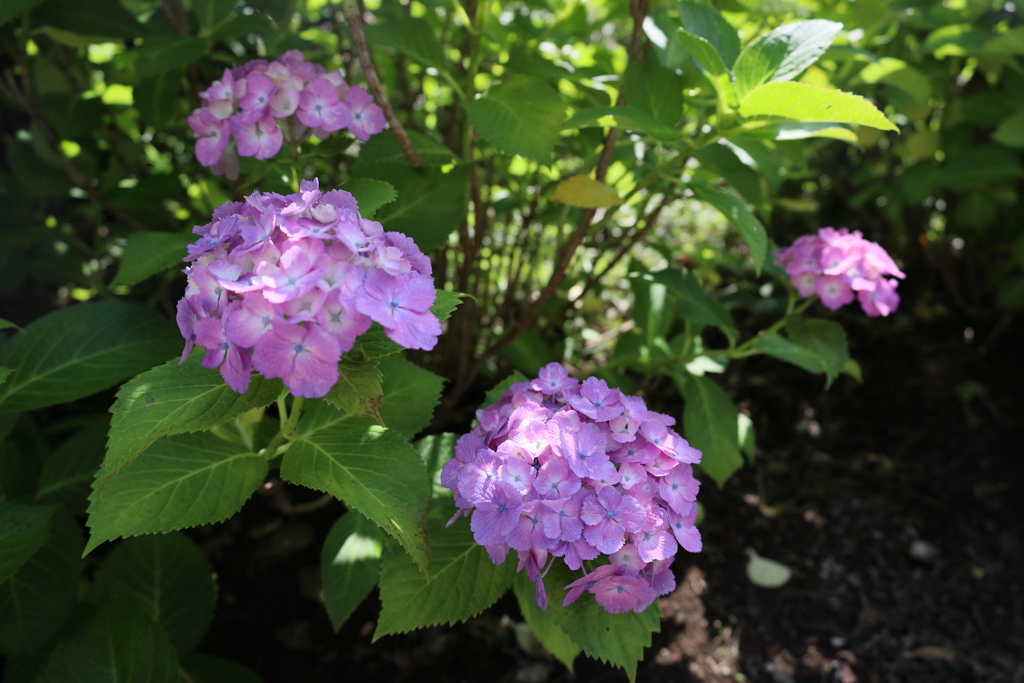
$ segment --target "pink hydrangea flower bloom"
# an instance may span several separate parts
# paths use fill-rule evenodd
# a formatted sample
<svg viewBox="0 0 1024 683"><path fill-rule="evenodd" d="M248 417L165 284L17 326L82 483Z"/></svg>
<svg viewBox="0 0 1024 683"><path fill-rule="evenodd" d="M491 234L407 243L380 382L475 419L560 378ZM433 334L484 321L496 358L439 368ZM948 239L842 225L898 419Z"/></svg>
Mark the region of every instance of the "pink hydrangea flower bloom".
<svg viewBox="0 0 1024 683"><path fill-rule="evenodd" d="M413 262L423 256L412 241L399 234L391 245L378 238L361 256L348 249L338 235L339 226L351 216L359 223L358 206L350 194L338 190L321 194L318 181L302 181L300 192L288 196L254 193L243 202L228 203L215 210L211 223L192 229L199 239L188 248L187 289L177 306L176 321L186 342L182 362L197 343L205 349L204 366L218 368L231 388L244 393L252 368L270 378L281 378L293 395L314 398L324 397L338 379L339 355L352 349L357 337L368 330L373 320L358 309L362 303L380 304L381 292L402 302L397 313L391 308L385 331L398 343L408 342L432 349L441 330L439 320L428 310L435 297L431 276L412 271L395 278L380 269L377 251L388 250L387 259ZM525 479L524 491L530 491L532 468L523 460L517 476ZM320 232L296 227L317 224Z"/></svg>
<svg viewBox="0 0 1024 683"><path fill-rule="evenodd" d="M895 292L897 279L906 277L885 250L876 243L864 239L859 231L850 232L844 228L837 230L826 227L819 230L817 234L801 236L790 246L779 251L776 255L777 262L783 266L792 284L803 298L817 294L827 308L835 310L857 299L865 313L870 317L889 315L899 305L899 297Z"/></svg>
<svg viewBox="0 0 1024 683"><path fill-rule="evenodd" d="M701 454L671 429L675 419L649 410L641 398L624 396L593 377L580 385L562 365L552 363L541 370L538 379L513 384L497 403L478 411L476 427L457 441L454 457L442 466L441 484L453 491L458 511L448 524L471 515L471 531L496 565L504 562L509 549L519 552L519 570L535 583L537 604L544 610L548 601L543 579L552 563L560 560L575 572L585 563L606 556L608 561L567 586L566 606L589 591L607 612L643 611L659 596L674 590L675 580L668 566L680 547L693 553L701 549L701 537L695 525L698 486L689 463L699 462ZM613 437L624 432L632 433L623 443Z"/></svg>
<svg viewBox="0 0 1024 683"><path fill-rule="evenodd" d="M350 117L349 129L356 138L365 142L373 135L379 133L384 129L386 121L382 108L374 103L371 96L361 87L355 86L348 89L344 97L344 103L350 111Z"/></svg>

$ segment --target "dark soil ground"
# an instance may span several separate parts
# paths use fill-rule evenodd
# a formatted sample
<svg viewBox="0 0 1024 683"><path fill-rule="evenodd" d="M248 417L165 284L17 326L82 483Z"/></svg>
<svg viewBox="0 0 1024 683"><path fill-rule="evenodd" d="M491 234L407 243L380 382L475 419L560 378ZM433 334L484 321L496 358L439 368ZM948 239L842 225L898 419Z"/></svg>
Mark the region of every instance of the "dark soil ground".
<svg viewBox="0 0 1024 683"><path fill-rule="evenodd" d="M851 350L864 366L864 385L843 377L826 393L821 380L777 362L754 359L727 385L755 421L760 446L756 462L740 471L721 492L709 483L702 489L704 552L694 556L681 551L674 565L679 588L661 601L665 620L638 671L638 681L897 682L943 683L961 681L1024 683L1024 391L1023 330L1018 323L992 343L948 319L925 321L908 316L852 331ZM522 648L515 637L519 611L510 595L470 623L370 641L379 604L373 594L336 635L318 601L319 545L341 510L339 503L306 515L283 515L266 495L249 502L243 512L209 536L196 536L212 553L222 590L216 622L200 650L244 662L272 683L346 681L626 681L621 672L580 656L574 675L544 653ZM779 589L756 588L746 577L747 547L793 568L793 578ZM295 489L296 503L314 496Z"/></svg>

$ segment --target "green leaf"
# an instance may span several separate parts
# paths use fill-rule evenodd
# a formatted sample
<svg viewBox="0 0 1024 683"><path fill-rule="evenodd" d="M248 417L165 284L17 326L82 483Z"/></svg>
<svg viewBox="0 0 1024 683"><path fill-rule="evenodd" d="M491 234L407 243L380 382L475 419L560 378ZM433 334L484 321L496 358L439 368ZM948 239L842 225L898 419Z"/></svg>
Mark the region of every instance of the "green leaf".
<svg viewBox="0 0 1024 683"><path fill-rule="evenodd" d="M740 51L740 41L736 30L714 8L687 0L682 0L678 3L680 18L683 26L687 31L708 41L720 57L726 68L731 69Z"/></svg>
<svg viewBox="0 0 1024 683"><path fill-rule="evenodd" d="M565 106L559 94L542 79L526 76L516 76L511 80L491 88L484 96L465 104L465 109L479 134L500 152L511 155L518 155L544 163L550 162L555 143L565 117Z"/></svg>
<svg viewBox="0 0 1024 683"><path fill-rule="evenodd" d="M127 539L116 547L96 573L95 586L98 593L108 599L133 602L154 622L159 623L179 654L187 654L199 643L212 621L216 599L213 568L195 543L179 532Z"/></svg>
<svg viewBox="0 0 1024 683"><path fill-rule="evenodd" d="M354 175L360 177L364 176L375 177L390 182L386 175L377 175L377 173L386 173L388 169L394 166L408 167L408 161L402 148L394 135L376 135L361 146L353 168ZM409 138L425 165L432 166L440 166L456 161L455 156L451 149L424 134L408 131Z"/></svg>
<svg viewBox="0 0 1024 683"><path fill-rule="evenodd" d="M741 99L750 91L767 81L791 81L812 64L828 49L837 34L843 27L842 23L819 19L784 24L742 50L734 66L737 94Z"/></svg>
<svg viewBox="0 0 1024 683"><path fill-rule="evenodd" d="M8 502L0 503L0 585L5 581L30 559L33 555L50 537L50 520L56 508L50 506L22 505Z"/></svg>
<svg viewBox="0 0 1024 683"><path fill-rule="evenodd" d="M449 234L458 227L466 208L469 186L469 165L458 166L445 173L436 168L413 168L406 166L376 164L366 169L372 176L384 179L393 186L397 194L397 199L379 209L374 217L388 230L402 232L414 240L421 250L427 253L447 241Z"/></svg>
<svg viewBox="0 0 1024 683"><path fill-rule="evenodd" d="M197 61L204 56L211 46L208 38L173 35L155 35L145 39L137 51L135 66L135 76L140 79L156 76L169 70L182 68Z"/></svg>
<svg viewBox="0 0 1024 683"><path fill-rule="evenodd" d="M860 80L866 83L884 83L900 89L909 95L922 105L926 105L931 97L931 85L928 77L922 72L899 59L888 57L884 57L879 60L865 66L858 76Z"/></svg>
<svg viewBox="0 0 1024 683"><path fill-rule="evenodd" d="M997 145L980 145L972 148L949 160L941 170L938 180L940 185L949 189L960 191L986 187L1024 177L1024 167L1015 152ZM2 363L2 351L0 351L0 363Z"/></svg>
<svg viewBox="0 0 1024 683"><path fill-rule="evenodd" d="M116 301L72 305L48 314L33 322L0 349L0 366L13 367L15 372L0 386L0 412L23 411L69 401L88 396L142 371L176 353L182 341L174 325L151 309Z"/></svg>
<svg viewBox="0 0 1024 683"><path fill-rule="evenodd" d="M366 358L375 359L401 352L403 347L390 340L383 328L375 322L367 332L359 336L351 352L353 354L363 354Z"/></svg>
<svg viewBox="0 0 1024 683"><path fill-rule="evenodd" d="M397 195L395 188L386 182L368 178L357 178L347 182L342 189L351 193L357 201L360 214L363 218L371 219L378 208L383 205L394 201Z"/></svg>
<svg viewBox="0 0 1024 683"><path fill-rule="evenodd" d="M481 405L482 408L489 407L498 401L509 389L514 384L528 380L529 379L520 372L516 369L508 377L493 387L487 392Z"/></svg>
<svg viewBox="0 0 1024 683"><path fill-rule="evenodd" d="M740 193L743 198L756 207L762 205L765 201L761 177L756 170L742 161L733 149L726 144L721 143L706 146L696 151L694 155L700 162L701 167L712 171L718 174Z"/></svg>
<svg viewBox="0 0 1024 683"><path fill-rule="evenodd" d="M0 366L0 384L2 384L6 379L13 371L13 369L8 367Z"/></svg>
<svg viewBox="0 0 1024 683"><path fill-rule="evenodd" d="M996 36L983 45L982 53L984 56L999 57L1009 57L1024 54L1024 27L1018 26Z"/></svg>
<svg viewBox="0 0 1024 683"><path fill-rule="evenodd" d="M825 373L825 367L823 362L816 353L805 347L794 343L776 334L760 337L760 339L751 347L756 351L792 364L814 374Z"/></svg>
<svg viewBox="0 0 1024 683"><path fill-rule="evenodd" d="M292 442L284 456L281 467L282 477L295 483L329 493L342 500L350 507L358 510L399 540L423 572L428 568L428 545L424 518L430 490L423 463L419 456L399 433L372 424L366 419L347 418L320 401L320 408L307 402L310 409L303 416L298 428L298 437ZM325 408L335 414L324 413Z"/></svg>
<svg viewBox="0 0 1024 683"><path fill-rule="evenodd" d="M231 15L235 4L234 0L193 0L192 4L192 8L199 20L200 25L205 33L209 33Z"/></svg>
<svg viewBox="0 0 1024 683"><path fill-rule="evenodd" d="M379 574L384 535L379 528L359 512L353 510L346 513L335 523L324 543L321 556L321 571L323 587L323 600L334 629L338 631L352 613L377 584Z"/></svg>
<svg viewBox="0 0 1024 683"><path fill-rule="evenodd" d="M715 207L736 227L747 246L754 266L755 272L759 275L767 254L767 234L763 225L747 207L742 200L731 194L721 191L709 186L692 184L691 188L698 199Z"/></svg>
<svg viewBox="0 0 1024 683"><path fill-rule="evenodd" d="M171 436L159 439L115 475L103 482L99 473L91 496L87 525L92 530L86 553L107 540L150 533L162 533L188 527L222 521L237 512L263 480L267 472L267 462L263 457L243 450L244 446L220 439L208 433Z"/></svg>
<svg viewBox="0 0 1024 683"><path fill-rule="evenodd" d="M386 425L381 415L382 386L381 388L382 376L377 360L370 359L362 360L350 353L345 353L339 365L339 380L324 398L329 404L353 417L368 417L385 427Z"/></svg>
<svg viewBox="0 0 1024 683"><path fill-rule="evenodd" d="M605 117L612 117L616 125L630 131L643 133L658 141L669 142L680 140L683 136L679 130L661 123L642 110L634 107L594 107L580 109L562 125L562 130L602 125L599 121Z"/></svg>
<svg viewBox="0 0 1024 683"><path fill-rule="evenodd" d="M830 123L779 122L763 125L751 130L747 134L751 137L781 141L798 140L813 138L827 138L840 140L852 144L860 144L855 132L841 125Z"/></svg>
<svg viewBox="0 0 1024 683"><path fill-rule="evenodd" d="M47 639L59 630L70 614L77 599L82 561L80 556L83 544L82 533L77 523L67 513L57 512L51 521L49 539L16 572L0 585L0 652L10 655L34 653Z"/></svg>
<svg viewBox="0 0 1024 683"><path fill-rule="evenodd" d="M46 0L6 0L0 7L0 26L1 26L20 16L20 15L45 1Z"/></svg>
<svg viewBox="0 0 1024 683"><path fill-rule="evenodd" d="M675 297L680 314L685 318L699 324L707 324L730 328L736 328L735 323L730 313L721 304L706 293L697 278L692 272L672 267L651 274L654 281L665 285Z"/></svg>
<svg viewBox="0 0 1024 683"><path fill-rule="evenodd" d="M931 32L920 47L923 52L932 52L937 60L948 56L964 56L980 52L984 46L992 37L991 32L975 27L970 24L956 24L943 26Z"/></svg>
<svg viewBox="0 0 1024 683"><path fill-rule="evenodd" d="M1024 148L1024 110L1022 110L1002 120L992 135L992 139L1000 143L1005 146L1015 149L1019 149Z"/></svg>
<svg viewBox="0 0 1024 683"><path fill-rule="evenodd" d="M677 39L683 46L692 59L706 72L712 76L717 77L727 73L727 69L721 57L710 42L699 36L682 29L676 34Z"/></svg>
<svg viewBox="0 0 1024 683"><path fill-rule="evenodd" d="M151 276L177 265L183 265L182 260L187 254L187 246L196 241L197 236L190 233L168 233L141 230L132 234L129 238L119 270L113 282L117 284L133 285Z"/></svg>
<svg viewBox="0 0 1024 683"><path fill-rule="evenodd" d="M201 653L193 653L181 661L181 667L190 678L193 683L263 683L263 679L251 669L235 661Z"/></svg>
<svg viewBox="0 0 1024 683"><path fill-rule="evenodd" d="M789 119L807 122L825 122L859 124L883 130L899 130L871 103L858 95L809 84L788 82L784 83L769 83L756 87L740 101L740 114L745 118L764 117Z"/></svg>
<svg viewBox="0 0 1024 683"><path fill-rule="evenodd" d="M368 42L392 47L424 66L434 67L440 71L447 71L443 50L433 30L428 22L420 18L402 18L375 25L365 25L364 32Z"/></svg>
<svg viewBox="0 0 1024 683"><path fill-rule="evenodd" d="M532 376L536 375L543 366L550 362L554 354L547 342L538 334L529 328L521 333L508 345L503 348L501 352L502 357L509 361L514 368Z"/></svg>
<svg viewBox="0 0 1024 683"><path fill-rule="evenodd" d="M413 445L424 462L426 467L428 476L432 483L432 497L452 497L452 491L440 484L440 475L443 465L454 456L454 447L460 435L449 433L443 433L425 436L416 441Z"/></svg>
<svg viewBox="0 0 1024 683"><path fill-rule="evenodd" d="M652 633L660 631L660 609L656 601L642 613L629 612L617 614L610 614L600 607L592 595L585 593L576 601L567 607L561 607L566 591L564 587L582 576L582 572L578 573L572 572L559 559L544 578L549 601L546 613L562 629L569 639L579 645L587 655L623 669L631 681L635 680L637 663L644 658L644 648L651 647Z"/></svg>
<svg viewBox="0 0 1024 683"><path fill-rule="evenodd" d="M683 386L685 404L683 420L686 438L692 446L703 452L701 467L721 488L731 475L743 465L743 459L739 451L737 418L738 412L726 393L712 380L702 377L689 376Z"/></svg>
<svg viewBox="0 0 1024 683"><path fill-rule="evenodd" d="M380 571L380 595L382 606L374 641L388 634L401 633L437 624L453 624L473 617L494 603L511 586L515 571L515 558L497 567L490 560L485 549L475 542L467 519L461 519L446 528L445 523L455 512L454 503L443 498L429 523L431 574L429 581L394 543L385 544Z"/></svg>
<svg viewBox="0 0 1024 683"><path fill-rule="evenodd" d="M37 683L81 683L85 681L128 683L179 683L181 679L174 649L167 636L155 622L134 604L122 602L109 602L102 605L87 625L73 638L60 643L37 679Z"/></svg>
<svg viewBox="0 0 1024 683"><path fill-rule="evenodd" d="M849 358L846 334L842 326L833 321L819 318L803 319L796 317L788 321L787 328L790 340L810 350L820 359L827 377L826 389L843 370Z"/></svg>
<svg viewBox="0 0 1024 683"><path fill-rule="evenodd" d="M439 402L445 379L416 365L400 356L392 356L380 359L380 369L383 373L383 397L381 413L385 426L409 439L430 425L433 420L434 409Z"/></svg>
<svg viewBox="0 0 1024 683"><path fill-rule="evenodd" d="M32 26L48 25L81 36L128 39L132 39L145 35L146 30L124 6L116 0L90 0L84 3L77 0L48 0L32 12Z"/></svg>
<svg viewBox="0 0 1024 683"><path fill-rule="evenodd" d="M7 329L14 329L19 331L22 329L18 325L8 320L0 318L0 330Z"/></svg>
<svg viewBox="0 0 1024 683"><path fill-rule="evenodd" d="M551 612L540 609L535 600L535 587L525 572L520 572L516 577L514 584L514 591L522 614L535 637L557 660L561 662L572 672L574 662L581 649L558 624Z"/></svg>
<svg viewBox="0 0 1024 683"><path fill-rule="evenodd" d="M283 392L281 380L267 380L258 374L253 374L247 394L239 395L227 386L219 372L201 366L201 355L197 350L180 366L173 360L139 375L120 388L113 406L107 453L101 474L102 478L109 478L161 437L209 429L226 422L252 409L269 405Z"/></svg>
<svg viewBox="0 0 1024 683"><path fill-rule="evenodd" d="M651 62L633 61L625 72L624 94L631 107L641 109L663 124L670 127L675 126L681 118L683 109L683 79L674 70L663 67Z"/></svg>
<svg viewBox="0 0 1024 683"><path fill-rule="evenodd" d="M59 504L74 514L83 514L87 508L91 482L104 457L107 427L106 421L97 421L66 440L45 456L36 492L36 498L43 502L50 502Z"/></svg>
<svg viewBox="0 0 1024 683"><path fill-rule="evenodd" d="M582 208L606 208L619 205L623 201L614 188L603 182L591 178L585 175L574 175L560 180L552 199L570 206Z"/></svg>
<svg viewBox="0 0 1024 683"><path fill-rule="evenodd" d="M437 317L439 321L443 322L448 319L457 307L461 304L462 298L467 295L457 292L442 290L437 290L436 294L437 298L430 310Z"/></svg>

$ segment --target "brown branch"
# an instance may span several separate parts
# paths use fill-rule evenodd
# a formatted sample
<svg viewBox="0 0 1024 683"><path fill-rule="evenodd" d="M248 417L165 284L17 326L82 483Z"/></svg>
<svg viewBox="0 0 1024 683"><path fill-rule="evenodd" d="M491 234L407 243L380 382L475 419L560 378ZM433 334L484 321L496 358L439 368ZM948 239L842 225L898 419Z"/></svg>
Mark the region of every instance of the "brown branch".
<svg viewBox="0 0 1024 683"><path fill-rule="evenodd" d="M189 33L189 29L187 16L183 6L180 0L161 0L162 7L170 22L180 36L187 36Z"/></svg>
<svg viewBox="0 0 1024 683"><path fill-rule="evenodd" d="M402 124L397 117L386 95L376 69L371 52L363 31L361 12L357 0L343 0L344 15L352 33L358 59L367 81L376 101L382 108L390 127L409 162L414 167L419 167L424 163L416 150Z"/></svg>

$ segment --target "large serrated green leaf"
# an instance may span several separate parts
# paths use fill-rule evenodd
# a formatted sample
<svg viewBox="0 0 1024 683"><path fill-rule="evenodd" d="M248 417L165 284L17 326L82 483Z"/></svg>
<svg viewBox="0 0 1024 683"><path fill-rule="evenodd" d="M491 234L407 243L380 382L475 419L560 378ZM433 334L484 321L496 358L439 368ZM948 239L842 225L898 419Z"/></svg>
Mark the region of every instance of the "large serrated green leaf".
<svg viewBox="0 0 1024 683"><path fill-rule="evenodd" d="M423 460L427 469L427 473L432 483L432 497L449 497L453 495L451 490L441 484L440 480L441 470L446 462L454 456L454 447L460 435L449 433L443 433L425 436L417 440L413 445Z"/></svg>
<svg viewBox="0 0 1024 683"><path fill-rule="evenodd" d="M91 483L104 456L106 440L107 424L103 421L97 421L63 442L56 448L45 456L36 491L36 498L43 502L57 503L74 514L84 513L87 507Z"/></svg>
<svg viewBox="0 0 1024 683"><path fill-rule="evenodd" d="M353 169L353 176L358 177L368 176L381 179L389 182L386 175L377 175L390 167L408 166L408 160L400 144L394 135L375 135L367 142L361 145ZM451 149L424 134L408 130L410 141L426 166L442 166L453 162L457 159Z"/></svg>
<svg viewBox="0 0 1024 683"><path fill-rule="evenodd" d="M321 555L321 571L324 603L335 631L339 630L351 614L377 584L384 539L381 529L356 510L350 510L335 523L324 543Z"/></svg>
<svg viewBox="0 0 1024 683"><path fill-rule="evenodd" d="M590 107L577 110L562 126L563 130L600 125L599 120L605 117L612 117L617 125L631 131L645 134L658 141L667 142L677 141L683 137L681 131L662 123L643 110L638 108L627 106Z"/></svg>
<svg viewBox="0 0 1024 683"><path fill-rule="evenodd" d="M182 68L202 58L210 48L210 39L202 37L195 37L167 34L151 36L145 39L141 47L137 49L135 68L136 77L141 79L158 75L169 70Z"/></svg>
<svg viewBox="0 0 1024 683"><path fill-rule="evenodd" d="M737 32L719 12L713 8L690 0L680 0L678 4L681 23L687 31L704 39L712 46L721 59L727 69L731 69L740 51L740 40Z"/></svg>
<svg viewBox="0 0 1024 683"><path fill-rule="evenodd" d="M173 646L161 628L135 604L113 601L103 604L85 627L73 638L60 643L36 681L40 683L82 683L86 681L100 683L178 683L182 680Z"/></svg>
<svg viewBox="0 0 1024 683"><path fill-rule="evenodd" d="M388 426L381 415L381 403L383 390L381 384L383 378L379 366L379 361L372 359L363 359L346 352L339 365L339 380L324 398L329 404L353 417L370 417L383 426Z"/></svg>
<svg viewBox="0 0 1024 683"><path fill-rule="evenodd" d="M565 106L560 95L542 79L528 76L519 76L490 89L485 96L465 104L465 108L480 135L499 151L511 155L515 154L544 163L549 163L564 118Z"/></svg>
<svg viewBox="0 0 1024 683"><path fill-rule="evenodd" d="M787 331L791 341L809 350L819 358L827 378L826 387L842 372L849 360L849 354L846 333L842 326L833 321L819 318L803 319L794 317L787 324Z"/></svg>
<svg viewBox="0 0 1024 683"><path fill-rule="evenodd" d="M49 506L24 505L5 502L0 504L0 585L11 576L32 557L35 552L50 538L50 520L56 508Z"/></svg>
<svg viewBox="0 0 1024 683"><path fill-rule="evenodd" d="M871 102L857 95L850 93L805 83L778 82L764 84L754 89L743 98L740 104L740 114L745 118L763 117L788 119L807 122L825 122L859 124L883 130L899 130Z"/></svg>
<svg viewBox="0 0 1024 683"><path fill-rule="evenodd" d="M45 0L6 0L0 7L0 26L5 24L44 1Z"/></svg>
<svg viewBox="0 0 1024 683"><path fill-rule="evenodd" d="M85 552L90 551L106 540L150 533L160 533L222 521L237 512L265 477L268 467L265 458L244 450L244 446L217 438L208 432L170 436L158 440L114 476L101 481L102 473L98 474L90 500L88 525L92 532Z"/></svg>
<svg viewBox="0 0 1024 683"><path fill-rule="evenodd" d="M380 590L382 608L374 639L393 633L401 633L436 624L452 624L475 616L495 602L511 586L515 571L515 556L498 567L494 566L483 547L476 544L467 519L461 519L446 528L445 523L455 512L454 504L448 499L440 499L439 509L431 515L430 528L431 575L429 581L394 543L386 544L381 563Z"/></svg>
<svg viewBox="0 0 1024 683"><path fill-rule="evenodd" d="M200 641L212 621L216 599L213 567L195 544L181 532L130 538L117 546L96 573L95 586L98 593L108 599L133 602L153 621L161 626L180 655L190 652Z"/></svg>
<svg viewBox="0 0 1024 683"><path fill-rule="evenodd" d="M630 63L625 74L625 94L630 106L641 109L666 126L672 127L678 123L683 111L683 79L674 70L660 66L652 62L635 61Z"/></svg>
<svg viewBox="0 0 1024 683"><path fill-rule="evenodd" d="M388 21L381 24L364 26L365 36L369 42L393 47L400 52L410 57L418 63L443 71L447 70L442 48L430 24L425 19L408 17Z"/></svg>
<svg viewBox="0 0 1024 683"><path fill-rule="evenodd" d="M737 94L741 99L750 91L767 81L791 81L818 59L831 44L837 34L843 27L842 23L819 19L783 24L742 50L734 66Z"/></svg>
<svg viewBox="0 0 1024 683"><path fill-rule="evenodd" d="M437 290L435 303L431 308L431 312L442 322L448 319L455 310L461 303L464 294L457 292L442 290Z"/></svg>
<svg viewBox="0 0 1024 683"><path fill-rule="evenodd" d="M427 572L429 555L425 517L430 488L423 461L399 433L381 427L364 418L351 418L318 401L304 414L297 431L298 435L285 453L281 467L281 476L292 482L332 494L365 515L400 541L422 570Z"/></svg>
<svg viewBox="0 0 1024 683"><path fill-rule="evenodd" d="M145 124L157 130L162 129L172 117L181 102L187 101L182 95L183 70L171 69L152 77L139 80L133 88L134 107L141 116Z"/></svg>
<svg viewBox="0 0 1024 683"><path fill-rule="evenodd" d="M812 373L819 374L825 371L824 364L818 355L809 349L786 339L777 334L772 334L758 339L751 348L766 355L785 361Z"/></svg>
<svg viewBox="0 0 1024 683"><path fill-rule="evenodd" d="M583 574L572 572L558 559L545 578L545 584L548 597L548 607L546 612L568 637L582 648L587 655L623 669L631 681L635 680L637 664L644 657L644 648L651 647L652 633L660 631L660 609L656 601L642 613L629 612L611 615L599 606L592 595L585 593L576 601L567 607L561 606L567 591L563 588Z"/></svg>
<svg viewBox="0 0 1024 683"><path fill-rule="evenodd" d="M57 512L51 520L49 539L16 572L0 585L0 654L32 654L51 636L59 630L72 611L77 598L81 567L82 533L77 523L67 513Z"/></svg>
<svg viewBox="0 0 1024 683"><path fill-rule="evenodd" d="M692 188L695 195L698 199L712 205L717 209L736 227L748 248L756 273L759 275L767 254L767 233L762 223L747 207L744 202L734 195L709 186L693 184Z"/></svg>
<svg viewBox="0 0 1024 683"><path fill-rule="evenodd" d="M23 411L78 399L109 387L121 380L147 369L173 355L181 346L181 339L173 324L150 309L116 301L107 301L74 305L55 311L33 322L0 349L0 366L12 367L14 371L0 387L0 412Z"/></svg>
<svg viewBox="0 0 1024 683"><path fill-rule="evenodd" d="M69 32L78 36L131 39L145 35L148 30L117 0L91 0L85 3L74 0L48 0L32 12L32 27L44 25L50 26Z"/></svg>
<svg viewBox="0 0 1024 683"><path fill-rule="evenodd" d="M228 387L218 371L200 366L202 354L196 351L181 365L173 360L139 375L121 387L111 411L113 415L109 431L108 451L103 464L102 476L107 479L130 462L160 437L209 429L228 421L252 409L270 405L283 390L281 380L267 380L258 374L253 374L247 394L239 395Z"/></svg>
<svg viewBox="0 0 1024 683"><path fill-rule="evenodd" d="M581 650L580 646L574 642L555 620L552 612L540 609L535 600L535 586L529 579L525 572L519 572L514 583L514 591L521 611L528 625L536 638L549 652L572 672L574 662Z"/></svg>
<svg viewBox="0 0 1024 683"><path fill-rule="evenodd" d="M381 412L384 425L409 439L432 423L434 409L439 402L445 379L418 366L398 355L380 359L380 368L383 373L383 396Z"/></svg>
<svg viewBox="0 0 1024 683"><path fill-rule="evenodd" d="M414 169L405 164L374 164L367 167L367 177L385 180L393 186L397 194L396 200L384 205L377 211L375 218L388 230L401 232L413 239L421 250L427 253L446 242L450 233L456 229L465 212L469 188L469 165L458 165L446 173L437 168L423 167Z"/></svg>
<svg viewBox="0 0 1024 683"><path fill-rule="evenodd" d="M712 76L717 77L727 73L727 68L722 59L711 43L704 38L680 28L676 35L677 39L682 45L690 56L701 68Z"/></svg>
<svg viewBox="0 0 1024 683"><path fill-rule="evenodd" d="M696 276L691 272L676 268L668 268L651 274L654 281L664 284L675 297L678 310L683 317L696 323L703 324L717 325L722 327L735 328L735 323L730 313L719 302L712 298L705 292Z"/></svg>
<svg viewBox="0 0 1024 683"><path fill-rule="evenodd" d="M363 218L371 219L379 207L395 200L397 193L392 185L382 180L367 178L356 178L347 182L342 189L351 193L357 202L360 214Z"/></svg>
<svg viewBox="0 0 1024 683"><path fill-rule="evenodd" d="M187 255L187 246L196 241L197 236L190 233L179 233L157 232L143 230L132 234L128 240L118 272L114 280L114 284L122 284L133 285L149 277L181 263L182 259Z"/></svg>
<svg viewBox="0 0 1024 683"><path fill-rule="evenodd" d="M517 370L515 370L509 376L490 389L486 394L480 407L485 408L494 404L507 392L512 385L520 382L527 381L527 377Z"/></svg>
<svg viewBox="0 0 1024 683"><path fill-rule="evenodd" d="M721 487L743 463L738 440L738 412L726 393L713 381L704 377L689 376L682 385L685 404L683 418L685 437L693 447L702 451L701 468Z"/></svg>

